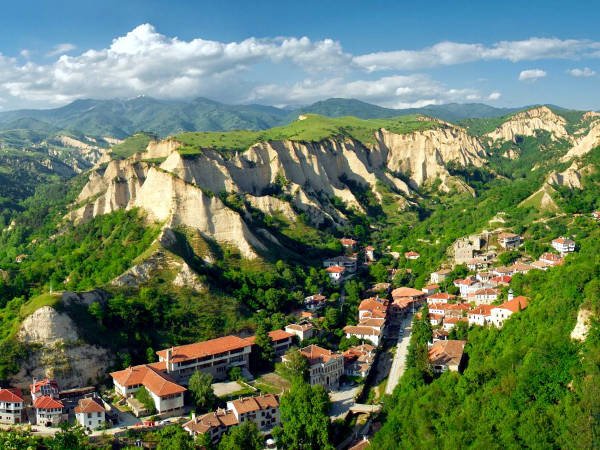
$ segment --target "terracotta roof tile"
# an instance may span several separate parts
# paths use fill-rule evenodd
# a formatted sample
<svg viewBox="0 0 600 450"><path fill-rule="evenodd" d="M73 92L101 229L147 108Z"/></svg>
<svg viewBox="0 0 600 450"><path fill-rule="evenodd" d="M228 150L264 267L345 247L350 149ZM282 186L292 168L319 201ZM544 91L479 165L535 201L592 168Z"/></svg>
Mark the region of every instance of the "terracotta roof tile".
<svg viewBox="0 0 600 450"><path fill-rule="evenodd" d="M171 362L185 362L203 357L240 349L251 345L247 340L231 335L223 337L192 344L175 347L172 349ZM166 359L167 350L161 350L156 353L162 359Z"/></svg>
<svg viewBox="0 0 600 450"><path fill-rule="evenodd" d="M15 388L13 389L0 389L0 402L11 402L16 403L25 401L23 395L20 389Z"/></svg>
<svg viewBox="0 0 600 450"><path fill-rule="evenodd" d="M74 408L74 413L88 413L101 412L105 412L105 408L100 404L100 400L93 398L85 398L78 401L78 406Z"/></svg>
<svg viewBox="0 0 600 450"><path fill-rule="evenodd" d="M177 384L169 375L154 368L149 365L141 365L128 368L121 371L110 373L111 377L119 384L125 387L142 384L151 392L160 397L185 392L185 388ZM246 342L247 345L252 345L250 344Z"/></svg>
<svg viewBox="0 0 600 450"><path fill-rule="evenodd" d="M256 411L264 410L272 408L278 408L279 404L278 397L272 394L261 395L252 397L242 398L237 400L231 401L232 407L240 414Z"/></svg>
<svg viewBox="0 0 600 450"><path fill-rule="evenodd" d="M62 402L54 399L48 396L42 396L37 399L34 403L34 408L37 409L47 410L52 409L62 409L64 406Z"/></svg>

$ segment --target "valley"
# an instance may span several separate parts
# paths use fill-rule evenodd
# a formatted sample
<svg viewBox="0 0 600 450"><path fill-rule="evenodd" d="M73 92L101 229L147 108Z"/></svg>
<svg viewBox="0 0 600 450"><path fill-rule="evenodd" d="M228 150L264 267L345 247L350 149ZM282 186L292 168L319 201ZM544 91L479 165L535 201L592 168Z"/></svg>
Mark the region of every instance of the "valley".
<svg viewBox="0 0 600 450"><path fill-rule="evenodd" d="M593 447L597 425L598 337L600 166L600 115L545 106L471 114L448 104L400 115L394 110L335 99L292 112L251 105L242 109L214 103L189 129L174 122L182 109L210 102L201 99L186 105L143 99L122 103L79 101L62 111L0 113L0 183L3 187L0 226L0 387L20 388L29 401L31 380L55 380L63 392L91 387L109 418L110 438L94 431L90 439L94 445L129 445L136 439L153 447L176 436L187 444L226 449L245 401L272 415L255 426L286 449L304 441L308 448L356 448L368 441L372 448L420 448ZM113 117L94 127L88 111ZM132 123L117 121L115 110L129 112ZM225 119L210 126L201 121L216 114ZM311 397L310 414L295 415ZM76 414L65 406L64 417L75 424ZM43 427L49 440L60 431ZM336 403L330 422L330 394ZM119 420L131 428L119 431ZM158 107L162 115L149 120Z"/></svg>

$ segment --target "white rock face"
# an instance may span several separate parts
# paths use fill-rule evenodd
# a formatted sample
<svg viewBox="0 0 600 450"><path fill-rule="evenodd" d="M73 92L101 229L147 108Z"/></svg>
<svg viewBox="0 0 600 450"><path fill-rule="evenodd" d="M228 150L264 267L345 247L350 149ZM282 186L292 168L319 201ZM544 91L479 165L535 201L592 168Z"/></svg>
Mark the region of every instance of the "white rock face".
<svg viewBox="0 0 600 450"><path fill-rule="evenodd" d="M53 345L59 342L62 343L78 340L78 334L76 330L75 325L68 315L64 314L59 314L56 310L49 306L44 306L33 313L24 320L17 337L24 342L45 345Z"/></svg>
<svg viewBox="0 0 600 450"><path fill-rule="evenodd" d="M590 326L590 320L593 315L592 311L585 309L580 309L578 313L577 322L570 336L574 340L578 340L582 341L586 339Z"/></svg>
<svg viewBox="0 0 600 450"><path fill-rule="evenodd" d="M552 172L547 179L547 183L551 185L559 185L568 187L571 189L582 189L582 182L581 184L582 177L590 173L594 169L590 166L581 167L579 163L576 161L568 168L562 172Z"/></svg>
<svg viewBox="0 0 600 450"><path fill-rule="evenodd" d="M565 127L567 123L564 118L555 114L547 107L541 107L532 109L516 114L493 131L485 135L493 140L515 141L516 136L535 136L537 130L545 130L550 132L553 140L560 138L565 139L570 139L569 135Z"/></svg>
<svg viewBox="0 0 600 450"><path fill-rule="evenodd" d="M378 196L377 183L383 183L407 196L414 192L405 181L392 174L396 172L409 175L413 188L436 178L442 178L442 189L458 188L469 191L469 187L450 176L445 164L453 161L460 165L483 165L485 152L477 139L468 135L463 129L440 122L436 129L399 135L381 129L376 136L376 144L369 148L349 138L332 138L317 142L271 141L254 144L246 151L227 158L215 151L205 150L200 155L182 156L177 150L181 144L172 139L149 143L147 151L122 161L111 161L104 171L98 169L90 174L90 179L77 200L85 204L70 213L69 218L78 222L122 208L140 207L146 211L151 219L172 227L182 224L197 230L206 237L236 245L245 256L255 256L255 250L264 250L264 246L239 214L225 206L221 200L209 193L237 192L246 196L253 206L269 214L280 211L292 221L298 216L291 205L267 194L284 179L283 193L289 195L295 208L305 213L317 225L327 220L339 226L346 224L346 217L332 206L329 199L335 196L360 209L360 205L348 185L359 185L369 188ZM159 167L150 167L141 160L166 158ZM275 238L264 230L260 232L261 238L274 242ZM406 205L406 200L398 195L398 206Z"/></svg>
<svg viewBox="0 0 600 450"><path fill-rule="evenodd" d="M50 377L57 379L61 388L66 389L88 384L104 378L113 358L106 349L88 344L83 344L75 325L68 315L58 312L50 306L45 306L37 310L23 321L17 336L20 341L27 344L36 344L32 349L27 359L21 363L19 372L11 377L11 385L27 389L33 375L38 378ZM73 293L64 293L62 301L81 301L86 302L99 297L93 293L83 297Z"/></svg>
<svg viewBox="0 0 600 450"><path fill-rule="evenodd" d="M600 123L598 123L590 129L590 130L586 135L579 139L577 141L573 147L561 158L561 162L568 161L576 157L582 156L590 152L594 148L600 145Z"/></svg>
<svg viewBox="0 0 600 450"><path fill-rule="evenodd" d="M111 281L111 284L115 286L126 287L135 287L141 284L149 281L152 277L153 273L164 265L165 259L163 252L157 252L145 260L140 263L135 265L118 277Z"/></svg>
<svg viewBox="0 0 600 450"><path fill-rule="evenodd" d="M187 288L192 289L196 291L201 291L206 288L196 273L191 269L187 263L183 262L178 273L173 281L173 285L183 288Z"/></svg>

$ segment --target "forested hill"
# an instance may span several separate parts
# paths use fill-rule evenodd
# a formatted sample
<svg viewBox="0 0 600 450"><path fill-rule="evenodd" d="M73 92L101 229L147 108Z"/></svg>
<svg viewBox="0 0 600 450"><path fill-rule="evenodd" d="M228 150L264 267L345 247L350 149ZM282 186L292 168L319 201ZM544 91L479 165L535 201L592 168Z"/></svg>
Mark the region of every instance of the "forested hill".
<svg viewBox="0 0 600 450"><path fill-rule="evenodd" d="M155 133L161 136L191 131L261 130L287 124L296 119L299 114L313 113L331 117L354 116L360 118L389 118L403 115L420 114L451 121L469 118L498 117L523 108L497 108L477 103L465 104L432 105L422 108L400 109L385 108L352 99L330 99L300 108L286 109L260 105L228 105L203 98L199 98L188 101L164 101L144 96L126 100L95 100L91 99L79 100L59 108L44 110L19 110L0 113L0 126L21 119L35 119L57 128L77 131L93 137L113 137L123 139L141 130Z"/></svg>

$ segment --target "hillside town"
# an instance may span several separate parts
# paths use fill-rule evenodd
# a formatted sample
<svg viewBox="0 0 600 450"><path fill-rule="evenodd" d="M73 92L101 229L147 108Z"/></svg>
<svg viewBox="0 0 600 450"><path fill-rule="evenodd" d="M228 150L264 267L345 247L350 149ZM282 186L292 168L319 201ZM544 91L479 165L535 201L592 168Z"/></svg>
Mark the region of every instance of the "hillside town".
<svg viewBox="0 0 600 450"><path fill-rule="evenodd" d="M7 386L0 389L0 425L5 426L27 426L51 435L63 421L78 424L93 436L103 433L122 434L128 429L146 430L177 423L194 438L204 434L215 444L233 427L247 421L254 422L269 444L273 428L281 425L279 404L290 384L284 375L286 368L293 370L297 357L306 361L306 378L310 385L322 386L330 395L332 421L353 416L360 418L342 448L363 448L378 425L377 416L383 395L391 393L403 374L413 320L428 320L433 331L429 345L429 365L436 376L447 371L462 372L469 361L464 354L467 342L457 330L472 327L503 327L512 317L527 309L530 299L513 291L511 284L513 276L535 270L545 271L562 264L568 255L577 250L577 244L570 237L560 236L548 243L555 252L543 252L536 261L520 250L525 239L515 233L504 230L460 238L449 251L447 264L429 274L428 284L418 287L397 286L398 269L388 269L387 280L375 283L361 293L355 317L349 317L334 330L327 330L325 312L332 308L340 310L347 297L343 287L349 280L366 278L369 268L387 251L377 252L374 247L349 238L340 239L343 254L323 260L321 264L334 290L306 293L302 308L294 312L296 320L279 329L268 331L276 370L266 373L255 364L260 349L256 335L234 335L158 350L149 363L127 367L109 373L110 387L88 386L62 390L60 378L32 379L28 390ZM198 415L190 394L192 376L199 373L208 375L218 400L215 409ZM343 337L338 347L332 347L324 336L333 331ZM420 257L419 253L412 250L402 254L408 264ZM393 253L392 257L397 263L403 256ZM326 295L338 291L341 295Z"/></svg>

